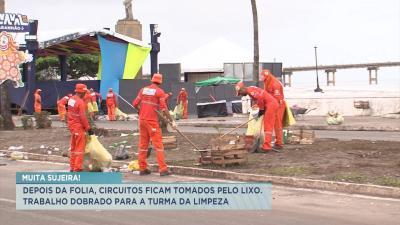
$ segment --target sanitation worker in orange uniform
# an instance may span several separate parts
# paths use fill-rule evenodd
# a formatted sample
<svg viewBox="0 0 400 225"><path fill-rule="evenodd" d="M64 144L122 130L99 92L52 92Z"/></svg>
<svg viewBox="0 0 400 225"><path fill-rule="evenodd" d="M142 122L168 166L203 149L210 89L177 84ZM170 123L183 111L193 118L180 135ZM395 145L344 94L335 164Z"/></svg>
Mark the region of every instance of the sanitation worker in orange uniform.
<svg viewBox="0 0 400 225"><path fill-rule="evenodd" d="M283 118L285 111L286 107L286 103L284 99L283 87L280 81L268 70L263 70L261 73L260 79L265 82L264 83L264 90L266 91L276 99L279 105L278 111L277 112L277 116L275 121L274 128L276 139L274 148L277 149L282 149L283 147Z"/></svg>
<svg viewBox="0 0 400 225"><path fill-rule="evenodd" d="M41 89L37 89L34 94L34 110L36 113L40 113L42 109L42 107L41 102L42 104L41 98L41 94L42 90Z"/></svg>
<svg viewBox="0 0 400 225"><path fill-rule="evenodd" d="M176 125L170 115L166 105L165 99L166 95L163 90L159 87L162 82L162 75L155 73L151 80L152 84L141 89L133 102L133 106L139 111L139 153L138 157L140 170L140 175L147 175L151 173L147 166L146 158L150 140L151 140L152 144L156 151L157 160L159 167L160 176L166 176L171 174L169 171L165 162L164 151L164 147L162 141L162 133L159 124L157 111L162 112L167 119L172 122L173 129L176 129Z"/></svg>
<svg viewBox="0 0 400 225"><path fill-rule="evenodd" d="M100 103L102 99L102 98L100 94L97 92L95 92L91 87L90 92L92 103L92 105L94 114L94 118L95 120L98 114L99 110L99 109L97 101L99 99Z"/></svg>
<svg viewBox="0 0 400 225"><path fill-rule="evenodd" d="M252 100L256 101L260 111L258 115L260 117L264 114L264 126L265 140L262 146L262 153L266 153L271 152L271 150L277 151L276 149L272 149L271 144L272 136L272 132L275 122L277 118L277 113L279 105L276 99L264 90L260 88L253 86L246 87L243 82L237 83L235 88L238 96L244 96L249 95L252 99Z"/></svg>
<svg viewBox="0 0 400 225"><path fill-rule="evenodd" d="M70 97L72 97L72 94L67 94L69 95L65 96L59 100L57 101L57 105L59 117L60 121L65 121L66 113L66 106Z"/></svg>
<svg viewBox="0 0 400 225"><path fill-rule="evenodd" d="M117 100L116 96L113 92L112 88L109 88L109 90L106 96L106 103L108 114L108 119L111 121L116 121L115 109L117 106Z"/></svg>
<svg viewBox="0 0 400 225"><path fill-rule="evenodd" d="M83 84L76 84L75 93L77 94L68 99L68 127L70 131L71 135L70 144L70 172L78 172L82 171L82 168L86 143L86 131L92 136L93 132L90 128L88 120L86 116L86 106L83 99L87 91L87 86Z"/></svg>
<svg viewBox="0 0 400 225"><path fill-rule="evenodd" d="M92 100L91 94L89 90L88 89L84 96L83 100L85 104L87 112L88 112L91 119L94 119L94 113L93 109Z"/></svg>
<svg viewBox="0 0 400 225"><path fill-rule="evenodd" d="M183 110L183 114L182 119L187 119L188 117L188 113L187 109L188 105L188 95L185 89L186 88L182 88L180 92L179 93L177 100L177 104L181 104L179 103L182 102Z"/></svg>

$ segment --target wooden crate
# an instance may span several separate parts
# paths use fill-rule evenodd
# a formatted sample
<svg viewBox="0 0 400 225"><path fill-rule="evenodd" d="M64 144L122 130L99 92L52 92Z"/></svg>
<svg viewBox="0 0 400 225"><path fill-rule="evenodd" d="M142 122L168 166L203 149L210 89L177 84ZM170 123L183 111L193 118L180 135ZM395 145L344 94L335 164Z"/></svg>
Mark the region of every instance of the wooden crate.
<svg viewBox="0 0 400 225"><path fill-rule="evenodd" d="M162 140L164 147L164 149L168 150L169 149L176 149L177 147L177 141L176 136L164 136L163 135Z"/></svg>
<svg viewBox="0 0 400 225"><path fill-rule="evenodd" d="M248 151L247 151L245 142L243 137L236 138L227 138L220 140L215 139L211 140L211 149L208 149L200 151L200 156L199 161L201 165L205 165L209 164L214 165L220 165L224 167L231 164L238 164L242 163L247 162Z"/></svg>
<svg viewBox="0 0 400 225"><path fill-rule="evenodd" d="M304 130L300 129L302 130L296 130L290 131L288 136L287 143L290 144L313 144L315 139L315 131L308 130Z"/></svg>

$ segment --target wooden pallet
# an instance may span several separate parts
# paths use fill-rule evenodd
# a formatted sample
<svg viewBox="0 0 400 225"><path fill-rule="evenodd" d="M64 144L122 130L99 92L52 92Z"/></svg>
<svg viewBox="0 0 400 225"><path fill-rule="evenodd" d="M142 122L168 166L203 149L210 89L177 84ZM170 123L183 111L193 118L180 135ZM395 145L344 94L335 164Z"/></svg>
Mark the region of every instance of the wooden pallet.
<svg viewBox="0 0 400 225"><path fill-rule="evenodd" d="M243 137L234 138L230 137L231 138L225 138L221 140L215 139L211 140L211 149L208 149L200 151L200 156L199 161L201 165L205 165L209 164L214 165L220 165L224 167L231 164L238 164L242 163L247 162L247 157L248 153L245 142Z"/></svg>
<svg viewBox="0 0 400 225"><path fill-rule="evenodd" d="M176 149L177 147L177 141L176 136L164 136L163 135L162 140L164 147L164 149L168 150L169 149Z"/></svg>
<svg viewBox="0 0 400 225"><path fill-rule="evenodd" d="M246 149L232 149L230 150L216 150L202 151L199 160L202 165L212 164L219 165L223 166L224 167L227 165L234 164L238 164L242 163L247 162L247 158L248 152Z"/></svg>

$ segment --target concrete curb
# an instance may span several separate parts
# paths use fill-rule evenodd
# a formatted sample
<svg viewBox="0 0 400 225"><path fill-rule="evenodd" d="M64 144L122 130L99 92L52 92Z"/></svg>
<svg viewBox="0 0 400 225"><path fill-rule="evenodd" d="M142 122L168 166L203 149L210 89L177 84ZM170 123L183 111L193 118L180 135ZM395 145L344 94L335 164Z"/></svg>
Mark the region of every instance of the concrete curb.
<svg viewBox="0 0 400 225"><path fill-rule="evenodd" d="M357 194L373 196L393 198L400 198L400 188L375 185L349 183L343 182L327 181L299 178L264 175L248 174L217 170L177 166L169 166L170 170L175 174L180 175L222 179L250 182L272 182L273 184L300 188L317 189L327 191L339 192L353 194ZM65 157L52 155L47 155L23 152L24 158L28 160L47 161L62 163L69 163L69 159ZM112 166L115 167L120 167L129 162L123 161L113 161ZM1 153L3 153L9 157L12 151L6 150L0 150ZM156 171L158 169L157 165L150 165L151 170Z"/></svg>
<svg viewBox="0 0 400 225"><path fill-rule="evenodd" d="M390 127L377 127L355 126L333 125L332 126L324 125L295 125L289 128L293 129L314 130L322 130L343 131L381 131L396 132L400 132L400 128ZM207 122L208 123L188 122L178 122L177 124L180 126L204 127L210 127L229 128L233 128L239 125L241 124L239 123L221 123L219 122L215 123L211 123Z"/></svg>

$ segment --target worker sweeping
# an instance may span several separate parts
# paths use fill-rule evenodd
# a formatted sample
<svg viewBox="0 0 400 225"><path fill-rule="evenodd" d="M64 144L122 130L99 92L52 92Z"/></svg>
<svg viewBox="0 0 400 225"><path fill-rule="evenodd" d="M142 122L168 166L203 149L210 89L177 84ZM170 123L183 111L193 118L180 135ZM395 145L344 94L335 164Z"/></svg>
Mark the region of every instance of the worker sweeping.
<svg viewBox="0 0 400 225"><path fill-rule="evenodd" d="M186 88L182 88L180 92L179 93L177 100L177 104L178 106L181 102L182 103L183 109L183 114L182 119L187 119L188 117L188 109L187 111L188 103L188 95L185 89Z"/></svg>
<svg viewBox="0 0 400 225"><path fill-rule="evenodd" d="M86 106L83 99L87 91L87 86L83 84L77 83L75 89L75 95L68 99L68 127L70 131L71 135L70 144L70 172L78 172L82 171L83 162L85 149L86 145L86 131L90 135L94 134L90 127L88 120L86 116Z"/></svg>
<svg viewBox="0 0 400 225"><path fill-rule="evenodd" d="M258 117L264 116L264 133L265 135L264 142L261 148L263 153L267 153L272 151L271 150L277 151L276 149L272 149L271 145L272 135L272 131L277 117L277 113L279 105L276 99L268 93L262 89L257 87L253 86L246 87L242 81L236 84L235 88L237 92L237 96L244 96L249 95L253 100L257 102L259 109Z"/></svg>
<svg viewBox="0 0 400 225"><path fill-rule="evenodd" d="M276 139L274 148L277 149L282 149L283 147L283 119L286 107L286 103L284 99L283 87L280 81L268 70L263 70L261 73L260 79L265 82L264 83L264 90L266 91L276 99L279 105L277 112L276 121L275 119L274 127L275 135Z"/></svg>
<svg viewBox="0 0 400 225"><path fill-rule="evenodd" d="M106 96L106 104L108 113L108 117L109 121L116 121L116 117L115 113L117 105L117 98L115 94L114 93L112 88L109 88L108 92Z"/></svg>
<svg viewBox="0 0 400 225"><path fill-rule="evenodd" d="M159 87L162 83L162 74L155 73L151 80L152 84L141 89L138 94L132 105L138 110L139 114L139 153L138 157L140 170L140 175L147 175L152 172L146 167L148 166L146 160L150 139L156 152L157 161L159 166L159 170L160 176L165 176L170 175L170 173L165 162L164 151L164 147L162 141L162 133L158 121L158 116L157 111L161 111L166 119L172 122L173 129L176 129L176 124L171 117L167 108L165 100L166 95L163 90Z"/></svg>
<svg viewBox="0 0 400 225"><path fill-rule="evenodd" d="M99 112L98 101L98 99L100 103L102 100L102 99L101 95L97 92L95 92L91 87L90 91L91 101L94 114L94 118L95 120Z"/></svg>
<svg viewBox="0 0 400 225"><path fill-rule="evenodd" d="M35 93L34 94L34 112L39 113L41 112L42 108L41 94L42 90L40 89L36 89Z"/></svg>
<svg viewBox="0 0 400 225"><path fill-rule="evenodd" d="M70 97L72 97L72 94L67 94L69 95L65 96L59 100L57 101L57 105L58 113L60 121L65 121L66 117L66 106Z"/></svg>

